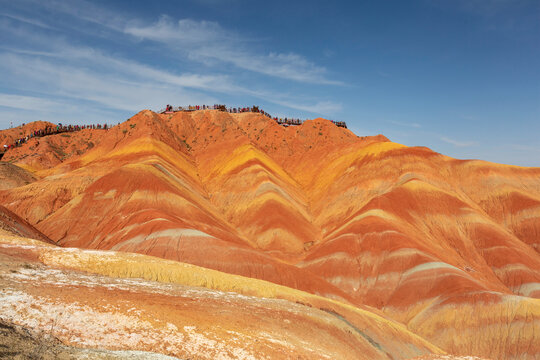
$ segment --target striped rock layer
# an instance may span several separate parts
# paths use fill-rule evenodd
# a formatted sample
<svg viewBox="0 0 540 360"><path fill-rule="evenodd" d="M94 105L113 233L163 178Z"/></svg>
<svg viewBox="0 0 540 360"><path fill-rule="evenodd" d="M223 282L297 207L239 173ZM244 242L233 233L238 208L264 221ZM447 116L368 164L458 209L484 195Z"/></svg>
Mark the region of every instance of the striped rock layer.
<svg viewBox="0 0 540 360"><path fill-rule="evenodd" d="M240 359L245 360L268 359L405 359L421 355L446 355L443 351L408 330L403 325L367 309L358 308L268 282L219 272L183 263L136 254L118 252L59 248L39 241L13 236L0 236L0 323L3 329L20 327L40 342L28 358L39 358L170 359ZM57 357L58 350L80 356ZM60 342L63 346L51 346L53 340ZM85 354L79 347L94 350ZM8 357L17 355L11 347ZM0 336L0 344L7 341Z"/></svg>
<svg viewBox="0 0 540 360"><path fill-rule="evenodd" d="M108 131L87 129L70 135L69 142L59 134L42 139L39 145L27 143L4 157L34 173L38 180L27 185L0 191L0 203L23 218L60 246L139 253L267 281L339 301L354 306L370 306L401 323L411 331L453 355L470 355L499 359L540 359L540 170L478 161L459 161L420 147L409 147L391 142L383 136L360 137L323 119L306 121L303 125L285 128L256 113L230 114L214 111L183 112L161 115L146 110ZM70 155L53 162L44 162L50 143Z"/></svg>

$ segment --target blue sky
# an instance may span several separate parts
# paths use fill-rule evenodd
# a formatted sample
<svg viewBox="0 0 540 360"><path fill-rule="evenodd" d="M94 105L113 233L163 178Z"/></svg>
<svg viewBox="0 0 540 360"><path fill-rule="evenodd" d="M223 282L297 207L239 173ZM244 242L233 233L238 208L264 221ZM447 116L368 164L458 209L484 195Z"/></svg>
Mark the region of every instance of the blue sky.
<svg viewBox="0 0 540 360"><path fill-rule="evenodd" d="M540 166L540 0L287 1L217 0L156 1L0 0L0 129L36 120L77 124L101 122L118 123L145 108L157 110L169 103L175 105L224 103L233 106L258 104L275 116L307 118L323 117L346 122L358 136L384 134L393 141L412 146L427 146L438 152L461 159L474 158L515 165Z"/></svg>

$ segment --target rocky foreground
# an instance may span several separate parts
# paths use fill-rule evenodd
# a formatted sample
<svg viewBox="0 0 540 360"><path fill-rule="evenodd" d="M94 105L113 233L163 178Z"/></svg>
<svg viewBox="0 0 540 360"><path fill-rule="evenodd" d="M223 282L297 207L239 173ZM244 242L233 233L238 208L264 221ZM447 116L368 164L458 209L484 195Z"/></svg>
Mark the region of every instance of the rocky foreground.
<svg viewBox="0 0 540 360"><path fill-rule="evenodd" d="M0 312L4 331L10 331L9 339L19 337L18 342L28 341L34 344L33 353L55 353L73 355L77 350L66 346L96 349L154 352L181 358L214 359L336 359L378 359L409 358L419 354L440 353L444 352L407 330L404 326L383 316L374 309L355 307L274 284L142 255L60 248L33 240L5 235L0 240ZM103 352L102 356L116 356L123 354Z"/></svg>

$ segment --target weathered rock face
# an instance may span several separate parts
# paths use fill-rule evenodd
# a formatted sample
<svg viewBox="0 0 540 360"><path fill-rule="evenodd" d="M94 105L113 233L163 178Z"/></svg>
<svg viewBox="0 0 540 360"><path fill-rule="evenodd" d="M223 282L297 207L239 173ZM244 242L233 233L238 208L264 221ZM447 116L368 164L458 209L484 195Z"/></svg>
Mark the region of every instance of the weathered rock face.
<svg viewBox="0 0 540 360"><path fill-rule="evenodd" d="M46 243L54 243L44 235L30 224L26 221L4 207L0 205L0 236L16 236L29 238L36 239L42 241Z"/></svg>
<svg viewBox="0 0 540 360"><path fill-rule="evenodd" d="M258 114L229 114L216 111L181 112L166 116L144 111L109 131L87 130L87 138L100 136L93 149L84 148L85 139L57 145L65 152L74 154L72 146L82 146L81 153L64 158L56 165L44 162L34 167L40 180L28 185L0 192L0 203L27 220L60 245L146 254L263 280L339 300L356 306L371 305L406 325L409 329L453 354L500 358L533 359L540 356L540 169L506 166L479 161L459 161L422 148L412 148L391 142L383 136L361 138L320 118L287 129ZM29 156L31 144L26 144L7 157L17 165Z"/></svg>
<svg viewBox="0 0 540 360"><path fill-rule="evenodd" d="M22 168L7 162L2 161L0 164L0 190L4 190L17 187L23 186L28 184L36 180L36 178L33 174L26 170Z"/></svg>

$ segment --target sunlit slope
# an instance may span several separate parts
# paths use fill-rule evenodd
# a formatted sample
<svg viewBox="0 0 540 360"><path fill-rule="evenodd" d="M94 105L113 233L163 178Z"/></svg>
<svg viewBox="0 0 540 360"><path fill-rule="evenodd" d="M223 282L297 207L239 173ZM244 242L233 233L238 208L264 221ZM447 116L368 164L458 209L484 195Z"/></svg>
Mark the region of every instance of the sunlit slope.
<svg viewBox="0 0 540 360"><path fill-rule="evenodd" d="M350 252L359 252L350 259L353 264L366 258L361 252L400 250L401 270L392 264L392 272L399 275L413 266L436 260L468 272L470 276L492 290L511 291L528 296L535 294L519 292L522 285L529 289L531 284L540 282L540 259L534 249L487 213L461 189L463 185L454 182L461 170L461 165L450 159L425 149L406 148L397 144L387 142L373 144L331 159L320 177L314 178L312 185L312 208L325 236L325 244L311 253L306 260L313 263L310 268L321 267L324 262L317 252L338 256L339 242L346 242ZM355 273L349 286L365 293L369 292L369 286L360 286L361 279ZM372 273L366 280L373 275L381 276L385 273L369 264ZM537 169L529 169L529 183L533 183ZM335 275L339 275L339 270L328 263ZM333 281L347 282L347 275ZM379 256L374 263L384 266ZM351 239L356 239L357 246L351 246ZM385 302L380 296L376 296L377 301ZM497 251L502 251L504 255L497 256ZM411 249L419 251L405 251L399 249ZM332 250L332 244L336 245L336 251Z"/></svg>
<svg viewBox="0 0 540 360"><path fill-rule="evenodd" d="M41 177L48 174L46 170L77 157L85 153L100 144L102 138L106 130L96 129L86 129L78 131L32 138L20 146L9 150L1 161L12 163L29 171L33 172L35 176ZM7 144L11 144L18 138L28 135L34 131L44 130L48 127L55 129L56 125L46 122L39 121L12 129L0 131L0 147L3 142Z"/></svg>
<svg viewBox="0 0 540 360"><path fill-rule="evenodd" d="M200 180L196 159L187 150L189 145L175 133L167 136L164 120L151 112L143 111L128 121L105 132L100 146L78 157L49 170L50 175L35 183L0 195L8 207L25 214L30 221L60 245L137 252L200 265L228 272L267 280L319 294L342 299L349 299L345 293L317 277L260 251L259 238L246 235L213 200Z"/></svg>
<svg viewBox="0 0 540 360"><path fill-rule="evenodd" d="M133 117L140 127L133 126L128 122L107 131L89 129L74 133L53 135L35 139L31 141L51 141L50 139L64 135L79 136L85 132L89 132L91 136L99 139L99 146L92 147L90 151L81 155L74 154L55 167L38 171L37 175L43 180L6 192L0 193L3 203L25 217L34 225L38 224L69 202L74 199L92 183L113 170L131 163L134 158L138 158L142 155L152 155L153 144L157 143L152 134L160 133L163 128L156 114L148 112L142 112ZM137 149L131 154L126 152L122 153L122 149L137 141L143 146L133 146L132 149ZM168 153L175 158L181 153L181 145L177 144L177 150ZM28 151L31 144L27 143L15 150ZM11 149L6 155L10 155Z"/></svg>
<svg viewBox="0 0 540 360"><path fill-rule="evenodd" d="M22 326L31 333L48 332L68 345L121 350L141 350L176 356L180 358L215 359L298 358L323 359L403 359L442 351L409 331L401 325L365 309L361 309L263 281L231 275L186 264L141 255L112 252L63 249L21 238L0 238L1 282L4 290L1 295L0 309L5 321Z"/></svg>
<svg viewBox="0 0 540 360"><path fill-rule="evenodd" d="M301 254L306 246L319 239L319 230L313 226L311 217L305 200L296 182L278 165L263 152L250 144L231 149L230 155L224 158L216 157L211 170L203 176L207 187L212 195L212 200L223 212L227 219L247 237L256 240L256 246L267 251L276 250L286 254ZM213 161L210 157L207 162Z"/></svg>
<svg viewBox="0 0 540 360"><path fill-rule="evenodd" d="M331 155L321 176L314 179L310 185L313 202L312 209L325 235L322 244L313 249L300 266L310 270L364 302L380 308L445 349L458 354L473 354L497 358L535 358L539 355L538 342L538 300L513 295L536 297L540 296L540 259L536 251L507 227L492 217L463 190L464 184L458 180L463 170L461 163L422 148L409 148L391 143L377 143L342 154ZM521 169L528 177L525 181L533 191L535 169ZM519 336L507 336L508 330L521 332ZM471 335L455 338L460 331ZM501 340L500 346L486 345ZM495 190L477 188L478 192ZM428 318L431 326L425 325Z"/></svg>
<svg viewBox="0 0 540 360"><path fill-rule="evenodd" d="M538 359L540 352L540 342L538 337L540 310L540 300L526 297L490 292L476 292L472 291L449 297L440 297L427 306L407 323L408 329L424 337L453 354L477 354L494 359ZM388 315L393 315L393 311L388 311Z"/></svg>
<svg viewBox="0 0 540 360"><path fill-rule="evenodd" d="M284 258L300 257L306 247L319 237L319 230L313 226L304 194L296 181L289 176L278 163L264 151L264 147L257 143L250 132L250 127L244 127L238 117L243 114L229 114L216 111L204 111L189 114L183 113L162 116L172 128L182 132L185 142L189 145L196 160L202 181L212 202L230 223L245 237L252 240L252 246ZM261 120L263 125L268 126L273 123L261 115L249 114L254 129ZM281 127L274 123L275 127L281 130Z"/></svg>
<svg viewBox="0 0 540 360"><path fill-rule="evenodd" d="M540 252L540 185L538 179L540 179L540 169L501 165L482 161L461 161L455 163L456 173L459 179L459 187L491 217L514 234L522 241L528 244L538 252Z"/></svg>

